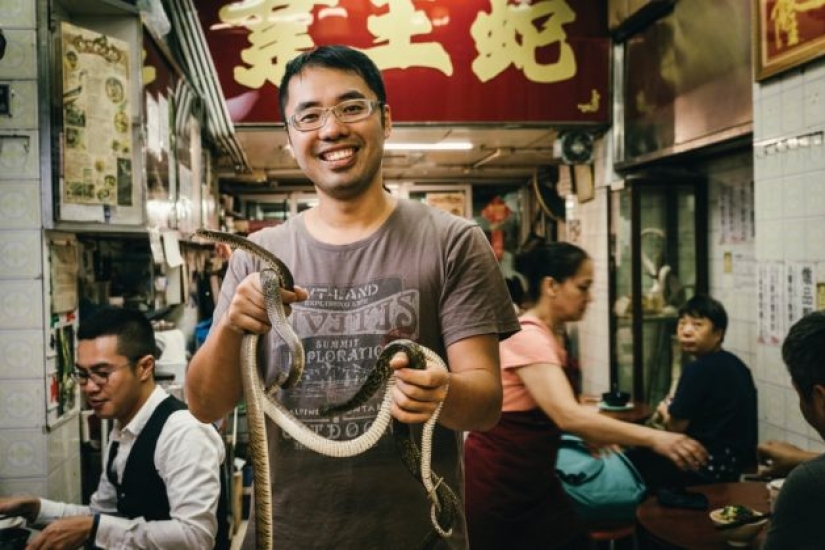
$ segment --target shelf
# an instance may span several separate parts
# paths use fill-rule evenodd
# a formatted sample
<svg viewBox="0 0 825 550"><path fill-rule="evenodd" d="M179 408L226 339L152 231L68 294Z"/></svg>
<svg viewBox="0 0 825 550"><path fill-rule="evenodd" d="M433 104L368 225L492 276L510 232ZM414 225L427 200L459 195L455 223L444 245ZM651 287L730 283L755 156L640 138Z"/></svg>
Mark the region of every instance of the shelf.
<svg viewBox="0 0 825 550"><path fill-rule="evenodd" d="M69 13L76 15L99 16L126 15L130 14L135 15L139 14L139 10L134 3L131 3L124 0L54 0Z"/></svg>

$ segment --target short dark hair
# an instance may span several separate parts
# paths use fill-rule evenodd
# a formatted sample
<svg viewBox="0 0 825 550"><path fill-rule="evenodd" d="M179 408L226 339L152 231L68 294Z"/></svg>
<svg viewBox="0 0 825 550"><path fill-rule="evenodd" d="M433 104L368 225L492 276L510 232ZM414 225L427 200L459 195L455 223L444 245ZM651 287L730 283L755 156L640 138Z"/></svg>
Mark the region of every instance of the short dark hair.
<svg viewBox="0 0 825 550"><path fill-rule="evenodd" d="M283 120L286 122L287 118L285 109L289 96L288 86L292 78L299 74L308 67L335 69L353 73L359 75L376 95L377 99L383 106L386 102L386 93L381 73L377 66L367 55L360 51L344 45L323 45L304 52L291 60L287 64L279 86L279 104Z"/></svg>
<svg viewBox="0 0 825 550"><path fill-rule="evenodd" d="M728 315L722 303L715 299L705 294L698 294L689 299L686 303L679 308L678 313L679 318L686 316L709 319L716 329L720 330L725 334L728 324Z"/></svg>
<svg viewBox="0 0 825 550"><path fill-rule="evenodd" d="M793 325L785 339L782 348L782 356L792 380L803 397L808 400L811 396L815 385L825 385L825 310L808 314Z"/></svg>
<svg viewBox="0 0 825 550"><path fill-rule="evenodd" d="M144 314L137 310L113 307L104 307L91 314L88 318L80 320L77 336L78 340L93 340L101 337L112 336L117 336L117 352L133 362L147 355L157 358L157 349L154 332L150 322Z"/></svg>
<svg viewBox="0 0 825 550"><path fill-rule="evenodd" d="M514 262L515 269L526 277L528 285L527 294L532 301L539 298L542 280L546 277L551 277L560 283L575 275L589 256L583 249L571 243L565 242L555 242L537 246L517 255Z"/></svg>

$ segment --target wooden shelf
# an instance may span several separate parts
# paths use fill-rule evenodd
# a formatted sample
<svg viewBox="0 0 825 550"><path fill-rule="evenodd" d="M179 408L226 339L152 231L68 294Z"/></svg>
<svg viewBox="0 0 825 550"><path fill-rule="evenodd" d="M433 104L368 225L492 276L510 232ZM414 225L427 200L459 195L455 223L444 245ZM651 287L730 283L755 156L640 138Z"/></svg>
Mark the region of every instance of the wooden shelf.
<svg viewBox="0 0 825 550"><path fill-rule="evenodd" d="M124 15L131 14L137 15L140 11L135 4L122 0L55 0L60 5L68 12L75 15L100 16Z"/></svg>

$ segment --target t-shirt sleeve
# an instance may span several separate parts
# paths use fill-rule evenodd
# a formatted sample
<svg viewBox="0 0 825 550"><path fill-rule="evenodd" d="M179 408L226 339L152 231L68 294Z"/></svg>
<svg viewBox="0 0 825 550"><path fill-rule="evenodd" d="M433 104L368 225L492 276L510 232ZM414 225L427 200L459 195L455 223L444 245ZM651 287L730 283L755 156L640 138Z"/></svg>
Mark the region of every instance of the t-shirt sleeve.
<svg viewBox="0 0 825 550"><path fill-rule="evenodd" d="M451 244L447 252L445 286L442 292L441 319L445 346L461 339L482 334L495 334L503 339L518 331L520 327L503 275L488 241L479 226L473 225L464 227L453 235Z"/></svg>
<svg viewBox="0 0 825 550"><path fill-rule="evenodd" d="M700 405L701 395L701 372L698 362L694 362L686 367L679 380L674 397L668 409L669 414L674 418L681 419L691 419Z"/></svg>
<svg viewBox="0 0 825 550"><path fill-rule="evenodd" d="M500 353L502 369L509 370L529 365L543 363L563 366L565 363L564 350L555 345L547 331L534 324L524 323L521 331L509 337L500 347Z"/></svg>

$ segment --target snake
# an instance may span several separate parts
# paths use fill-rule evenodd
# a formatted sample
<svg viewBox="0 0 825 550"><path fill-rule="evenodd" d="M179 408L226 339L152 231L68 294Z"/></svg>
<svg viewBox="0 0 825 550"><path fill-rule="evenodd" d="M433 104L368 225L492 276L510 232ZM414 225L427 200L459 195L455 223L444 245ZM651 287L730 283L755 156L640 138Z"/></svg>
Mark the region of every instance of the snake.
<svg viewBox="0 0 825 550"><path fill-rule="evenodd" d="M240 377L246 406L254 489L256 546L258 550L272 550L274 538L272 516L270 461L265 422L267 416L292 438L314 452L334 458L352 457L364 453L376 444L392 423L394 439L403 463L416 480L420 482L432 504L430 514L433 528L422 541L422 548L431 548L442 538L450 537L454 519L460 508L460 501L452 489L431 470L432 444L435 427L443 405L443 399L423 427L419 450L408 425L393 419L391 412L395 380L389 361L399 351L407 354L410 368L424 369L428 360L446 371L446 365L439 355L425 347L409 340L395 340L384 346L366 380L349 399L343 402L319 407L319 415L326 416L351 410L363 404L383 386L384 394L378 413L369 429L356 438L343 441L324 438L301 422L276 398L278 389L294 387L301 379L306 364L303 345L287 320L279 289L294 290L294 279L288 267L275 255L255 242L234 234L198 228L194 236L214 242L223 243L257 257L264 265L260 277L267 314L273 329L284 341L290 351L291 359L289 369L278 372L273 383L267 386L257 365L257 351L260 335L248 332L243 335L241 345Z"/></svg>

